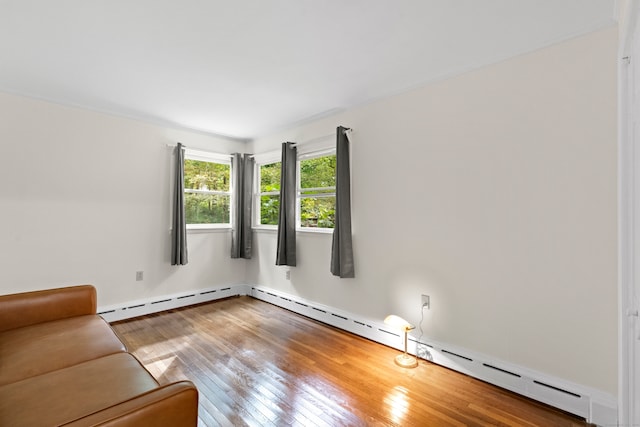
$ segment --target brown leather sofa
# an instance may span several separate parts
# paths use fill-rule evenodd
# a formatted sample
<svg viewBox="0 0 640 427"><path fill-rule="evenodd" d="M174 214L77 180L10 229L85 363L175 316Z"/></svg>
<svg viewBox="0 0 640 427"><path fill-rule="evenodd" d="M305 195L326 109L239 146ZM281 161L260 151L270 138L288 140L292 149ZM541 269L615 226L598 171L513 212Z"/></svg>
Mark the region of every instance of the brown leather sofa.
<svg viewBox="0 0 640 427"><path fill-rule="evenodd" d="M134 426L138 427L177 426L197 426L198 391L190 381L183 381L161 386L135 357L129 353L108 324L96 312L96 291L92 285L72 287L0 296L0 426Z"/></svg>

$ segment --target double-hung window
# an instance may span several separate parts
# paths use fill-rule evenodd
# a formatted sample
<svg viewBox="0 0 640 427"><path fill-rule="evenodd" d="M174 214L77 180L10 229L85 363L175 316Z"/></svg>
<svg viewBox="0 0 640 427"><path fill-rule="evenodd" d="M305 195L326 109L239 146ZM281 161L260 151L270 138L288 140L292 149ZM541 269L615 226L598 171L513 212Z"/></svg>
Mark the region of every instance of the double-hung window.
<svg viewBox="0 0 640 427"><path fill-rule="evenodd" d="M207 228L230 227L231 209L231 165L230 156L196 151L187 149L185 153L184 169L185 215L188 228Z"/></svg>
<svg viewBox="0 0 640 427"><path fill-rule="evenodd" d="M271 162L273 163L257 164L259 191L257 193L257 198L259 209L256 209L256 224L266 226L277 226L278 222L280 201L280 190L281 162Z"/></svg>
<svg viewBox="0 0 640 427"><path fill-rule="evenodd" d="M298 212L299 228L334 228L336 191L335 182L336 160L335 150L316 152L300 155L298 161Z"/></svg>
<svg viewBox="0 0 640 427"><path fill-rule="evenodd" d="M330 229L334 228L335 212L335 176L336 158L334 149L306 152L298 155L297 164L297 229ZM257 156L256 165L255 198L254 196L255 209L254 226L269 228L276 228L278 221L280 202L281 163L274 154L270 156Z"/></svg>

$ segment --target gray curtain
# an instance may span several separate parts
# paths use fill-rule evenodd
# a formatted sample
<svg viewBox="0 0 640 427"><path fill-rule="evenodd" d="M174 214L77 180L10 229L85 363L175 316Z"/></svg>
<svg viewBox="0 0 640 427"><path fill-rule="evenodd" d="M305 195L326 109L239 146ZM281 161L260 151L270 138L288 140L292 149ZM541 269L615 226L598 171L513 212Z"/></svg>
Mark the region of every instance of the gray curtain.
<svg viewBox="0 0 640 427"><path fill-rule="evenodd" d="M232 223L232 233L231 258L238 258L251 259L252 253L252 231L251 227L252 213L252 190L254 163L254 159L249 155L236 153L232 155L232 169L234 176L234 217Z"/></svg>
<svg viewBox="0 0 640 427"><path fill-rule="evenodd" d="M176 147L174 156L175 160L175 173L173 207L172 240L172 244L171 265L186 265L188 261L186 234L186 228L184 202L184 148L182 144L178 143Z"/></svg>
<svg viewBox="0 0 640 427"><path fill-rule="evenodd" d="M282 144L281 173L280 200L278 228L277 253L276 265L281 265L296 266L296 196L297 186L296 173L297 149L293 143L288 142Z"/></svg>
<svg viewBox="0 0 640 427"><path fill-rule="evenodd" d="M347 128L340 126L337 129L336 162L336 197L335 222L333 234L331 264L331 273L342 278L355 278L352 242L351 219L351 205L349 141L346 135Z"/></svg>

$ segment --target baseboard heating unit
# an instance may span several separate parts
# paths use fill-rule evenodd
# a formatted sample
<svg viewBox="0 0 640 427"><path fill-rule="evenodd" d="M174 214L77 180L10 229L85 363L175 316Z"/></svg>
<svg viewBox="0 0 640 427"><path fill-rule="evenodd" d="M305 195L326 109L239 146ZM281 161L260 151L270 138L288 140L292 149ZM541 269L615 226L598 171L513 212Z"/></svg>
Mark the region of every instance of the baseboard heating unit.
<svg viewBox="0 0 640 427"><path fill-rule="evenodd" d="M126 304L98 307L98 314L108 322L112 322L136 317L168 310L212 301L224 298L241 295L247 295L247 285L231 285L222 287L205 289L196 291L170 295L131 302Z"/></svg>
<svg viewBox="0 0 640 427"><path fill-rule="evenodd" d="M410 334L408 351L418 357L555 407L584 418L589 422L602 426L617 426L617 399L610 394L503 361L459 347L424 339L419 342ZM123 305L103 307L99 307L99 314L106 320L111 322L228 297L240 295L247 295L382 344L401 350L400 334L387 326L380 320L371 320L262 286L238 285L230 285L138 301Z"/></svg>

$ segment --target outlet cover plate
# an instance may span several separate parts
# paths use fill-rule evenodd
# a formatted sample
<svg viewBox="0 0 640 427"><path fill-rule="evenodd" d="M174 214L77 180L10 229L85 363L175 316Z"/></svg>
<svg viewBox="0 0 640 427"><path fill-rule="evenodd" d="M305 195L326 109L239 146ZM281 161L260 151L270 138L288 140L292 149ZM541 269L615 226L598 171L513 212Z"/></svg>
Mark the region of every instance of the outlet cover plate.
<svg viewBox="0 0 640 427"><path fill-rule="evenodd" d="M427 309L430 309L430 296L425 294L422 294L421 297L421 307L427 307Z"/></svg>

